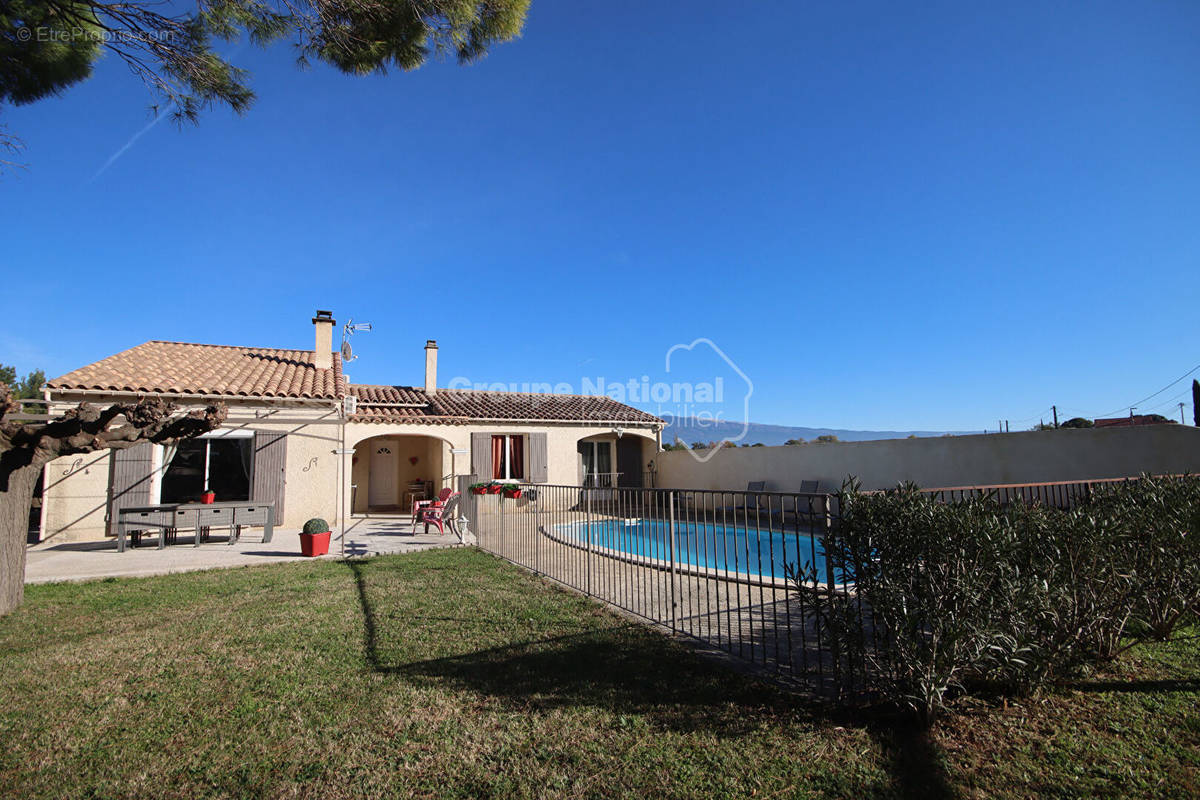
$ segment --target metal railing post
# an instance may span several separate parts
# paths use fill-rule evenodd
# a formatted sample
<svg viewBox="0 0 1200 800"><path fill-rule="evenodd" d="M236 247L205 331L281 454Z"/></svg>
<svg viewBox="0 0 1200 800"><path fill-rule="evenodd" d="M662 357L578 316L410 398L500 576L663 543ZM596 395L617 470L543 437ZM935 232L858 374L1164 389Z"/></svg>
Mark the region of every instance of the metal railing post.
<svg viewBox="0 0 1200 800"><path fill-rule="evenodd" d="M824 494L821 498L821 510L822 514L821 529L822 550L824 555L828 602L827 613L833 613L836 600L836 577L833 561L830 557L829 536L832 531L832 495ZM853 682L853 676L849 674L852 669L852 664L846 664L847 672L843 677L839 645L836 636L830 636L827 640L833 668L834 678L844 685Z"/></svg>
<svg viewBox="0 0 1200 800"><path fill-rule="evenodd" d="M669 569L670 591L670 610L671 628L673 632L677 630L676 603L676 554L675 550L676 530L674 498L674 492L669 492L668 497L669 525L668 530Z"/></svg>
<svg viewBox="0 0 1200 800"><path fill-rule="evenodd" d="M590 503L589 501L585 524L584 558L585 560L585 596L592 596L591 585L591 574L592 550L591 537L593 522Z"/></svg>
<svg viewBox="0 0 1200 800"><path fill-rule="evenodd" d="M541 493L533 488L534 499L532 500L534 520L533 549L533 559L535 573L541 573L541 542L542 536L540 518L540 509Z"/></svg>

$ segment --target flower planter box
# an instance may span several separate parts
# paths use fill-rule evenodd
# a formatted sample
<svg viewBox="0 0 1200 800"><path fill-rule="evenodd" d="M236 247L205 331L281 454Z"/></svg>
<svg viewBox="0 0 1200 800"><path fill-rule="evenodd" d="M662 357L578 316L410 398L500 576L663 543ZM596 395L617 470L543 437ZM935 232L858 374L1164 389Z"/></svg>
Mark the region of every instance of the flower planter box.
<svg viewBox="0 0 1200 800"><path fill-rule="evenodd" d="M471 487L470 490L471 494L476 495L482 495L487 493L487 487L480 486L478 487Z"/></svg>
<svg viewBox="0 0 1200 800"><path fill-rule="evenodd" d="M213 504L215 500L215 493L210 491L202 494L201 497L201 504Z"/></svg>
<svg viewBox="0 0 1200 800"><path fill-rule="evenodd" d="M303 533L300 534L300 539L302 554L307 557L314 557L323 555L328 553L331 535L331 531L324 531L326 532L309 534Z"/></svg>
<svg viewBox="0 0 1200 800"><path fill-rule="evenodd" d="M515 490L505 490L503 493L505 498L512 499L519 499L522 495L522 490L519 489Z"/></svg>
<svg viewBox="0 0 1200 800"><path fill-rule="evenodd" d="M488 488L486 493L493 494L498 494L502 492L502 486L498 484L494 484Z"/></svg>

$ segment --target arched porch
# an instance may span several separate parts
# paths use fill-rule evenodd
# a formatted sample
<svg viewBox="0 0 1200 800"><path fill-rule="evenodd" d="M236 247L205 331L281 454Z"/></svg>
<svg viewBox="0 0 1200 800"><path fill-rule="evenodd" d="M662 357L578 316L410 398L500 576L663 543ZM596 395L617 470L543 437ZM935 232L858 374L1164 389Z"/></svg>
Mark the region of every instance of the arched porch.
<svg viewBox="0 0 1200 800"><path fill-rule="evenodd" d="M638 488L650 486L652 482L647 468L657 452L657 440L651 435L640 431L616 429L581 437L576 444L580 485L593 488Z"/></svg>
<svg viewBox="0 0 1200 800"><path fill-rule="evenodd" d="M432 497L444 487L453 485L453 463L450 443L440 437L414 434L386 433L363 439L354 445L351 470L351 514L382 513L409 513L414 499Z"/></svg>

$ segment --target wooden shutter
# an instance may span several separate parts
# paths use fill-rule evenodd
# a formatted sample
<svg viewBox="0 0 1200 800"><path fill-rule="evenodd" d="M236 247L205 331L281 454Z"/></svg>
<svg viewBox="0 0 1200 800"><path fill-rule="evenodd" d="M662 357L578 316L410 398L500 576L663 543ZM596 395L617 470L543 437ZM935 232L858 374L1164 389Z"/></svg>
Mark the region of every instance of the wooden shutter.
<svg viewBox="0 0 1200 800"><path fill-rule="evenodd" d="M151 501L152 449L153 445L147 442L127 448L113 450L111 455L110 470L108 517L110 532L115 530L118 512L122 508L150 505Z"/></svg>
<svg viewBox="0 0 1200 800"><path fill-rule="evenodd" d="M254 437L254 450L252 468L253 473L251 499L257 502L274 502L274 519L276 526L283 523L285 491L286 447L287 438L286 434L262 431L256 431Z"/></svg>
<svg viewBox="0 0 1200 800"><path fill-rule="evenodd" d="M471 433L471 470L477 481L488 481L492 479L493 471L491 452L491 434L485 433Z"/></svg>
<svg viewBox="0 0 1200 800"><path fill-rule="evenodd" d="M528 470L530 483L548 483L548 462L547 433L530 433L529 437Z"/></svg>
<svg viewBox="0 0 1200 800"><path fill-rule="evenodd" d="M618 438L616 450L617 464L616 468L619 474L618 481L618 487L641 487L643 482L642 446L640 437L632 437L628 438Z"/></svg>

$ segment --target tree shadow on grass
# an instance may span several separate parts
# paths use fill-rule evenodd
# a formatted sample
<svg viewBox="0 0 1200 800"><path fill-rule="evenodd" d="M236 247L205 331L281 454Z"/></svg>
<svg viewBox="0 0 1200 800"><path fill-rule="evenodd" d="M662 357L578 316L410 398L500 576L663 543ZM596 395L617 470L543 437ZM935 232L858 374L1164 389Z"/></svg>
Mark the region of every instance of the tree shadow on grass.
<svg viewBox="0 0 1200 800"><path fill-rule="evenodd" d="M363 617L365 659L372 670L418 683L451 684L493 697L514 709L538 711L577 707L601 708L616 714L647 715L657 723L679 731L709 730L721 735L741 735L757 728L764 716L781 718L812 714L802 701L766 683L745 680L695 656L680 659L673 643L635 623L616 621L609 627L485 648L459 655L395 664L380 652L380 618L372 602L361 562L346 562L354 575Z"/></svg>
<svg viewBox="0 0 1200 800"><path fill-rule="evenodd" d="M387 620L378 614L369 590L364 563L345 562L353 573L363 618L365 659L372 670L419 683L452 684L495 698L515 709L538 711L577 707L600 708L616 714L647 715L657 723L679 731L707 730L722 735L740 735L757 728L764 718L815 718L816 709L803 699L762 681L748 680L693 654L680 655L676 644L636 623L617 620L603 628L482 648L465 654L406 662L394 662L380 649L381 627Z"/></svg>
<svg viewBox="0 0 1200 800"><path fill-rule="evenodd" d="M1179 693L1200 692L1200 678L1189 678L1187 679L1138 680L1123 681L1119 680L1097 681L1086 681L1067 684L1068 688L1084 692L1155 693Z"/></svg>
<svg viewBox="0 0 1200 800"><path fill-rule="evenodd" d="M894 789L899 797L923 800L947 800L963 796L953 785L944 765L940 750L929 730L921 727L910 719L888 719L880 718L867 723L866 728L889 763L889 770L894 782Z"/></svg>
<svg viewBox="0 0 1200 800"><path fill-rule="evenodd" d="M639 715L658 726L680 733L703 732L726 738L746 737L768 725L835 725L866 730L889 761L896 795L930 800L958 797L945 772L937 746L927 732L907 721L849 711L815 701L766 682L736 674L727 667L693 653L681 654L675 642L636 623L616 621L608 628L489 647L461 655L391 664L379 651L379 619L369 593L362 562L345 562L353 572L363 617L365 659L372 670L417 683L456 686L495 698L512 710L537 712L558 709L591 707L622 715Z"/></svg>

